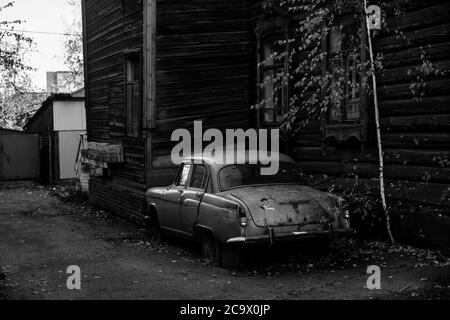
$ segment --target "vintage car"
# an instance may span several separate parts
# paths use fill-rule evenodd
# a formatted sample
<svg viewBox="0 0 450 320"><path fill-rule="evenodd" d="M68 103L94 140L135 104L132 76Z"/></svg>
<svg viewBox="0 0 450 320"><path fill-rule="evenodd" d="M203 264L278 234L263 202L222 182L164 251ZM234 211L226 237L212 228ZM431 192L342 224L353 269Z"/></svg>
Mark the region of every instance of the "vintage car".
<svg viewBox="0 0 450 320"><path fill-rule="evenodd" d="M147 222L156 234L165 233L201 241L203 254L207 258L226 265L236 265L239 260L239 248L244 245L259 244L272 245L287 241L298 241L305 239L330 240L336 236L353 234L354 230L350 228L349 214L343 199L333 194L322 192L307 186L302 181L302 175L294 160L285 155L279 154L280 168L277 175L269 176L261 175L261 165L251 164L226 165L216 163L213 158L197 157L193 156L186 159L180 167L174 183L166 188L155 188L148 190L146 196L148 208Z"/></svg>

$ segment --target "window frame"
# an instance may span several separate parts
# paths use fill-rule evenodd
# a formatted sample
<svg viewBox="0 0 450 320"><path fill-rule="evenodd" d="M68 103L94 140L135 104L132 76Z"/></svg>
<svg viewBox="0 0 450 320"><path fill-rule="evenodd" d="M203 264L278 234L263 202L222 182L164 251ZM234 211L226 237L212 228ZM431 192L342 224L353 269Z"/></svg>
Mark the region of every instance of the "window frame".
<svg viewBox="0 0 450 320"><path fill-rule="evenodd" d="M124 51L123 55L124 57L124 102L125 124L125 136L129 139L140 141L142 138L142 133L143 127L142 120L144 112L143 83L143 65L142 48L136 48L136 49ZM137 59L137 69L139 72L139 78L131 81L128 80L128 62L132 59ZM139 91L139 104L137 112L137 120L134 119L134 111L135 113L134 104L134 94L135 86L137 86ZM128 98L129 100L128 89L130 85L132 88L132 102L131 113L133 118L131 121L131 126L130 128L129 116L129 109ZM134 127L137 126L137 132L134 132Z"/></svg>
<svg viewBox="0 0 450 320"><path fill-rule="evenodd" d="M179 168L178 173L175 180L173 185L174 185L175 188L179 188L186 189L190 182L190 178L192 173L192 167L193 167L192 163L188 162L190 163L183 163ZM184 168L187 166L189 166L189 171L187 177L186 183L185 185L181 185L180 183L182 176L184 172Z"/></svg>
<svg viewBox="0 0 450 320"><path fill-rule="evenodd" d="M358 100L358 99L350 99L350 93L354 85L362 85L361 80L361 76L356 76L354 81L350 84L350 58L353 57L357 60L361 60L361 53L356 52L361 48L356 47L350 48L345 47L345 43L343 44L348 36L345 27L349 27L342 24L333 27L332 29L337 28L342 29L337 33L341 36L340 41L341 43L339 51L332 52L332 33L328 34L326 38L327 57L326 66L326 70L329 71L339 68L343 71L343 88L341 88L343 96L341 98L339 110L341 120L333 120L330 113L334 106L331 106L327 115L327 122L330 124L342 124L359 122L361 119L361 94L359 89L357 93L359 96L359 117L351 119L348 116L349 105L351 100ZM338 67L332 64L337 61L340 60L340 64ZM353 75L357 74L359 72L353 72Z"/></svg>
<svg viewBox="0 0 450 320"><path fill-rule="evenodd" d="M344 79L345 85L343 93L341 111L341 120L335 122L331 118L331 105L327 110L322 112L322 123L323 141L333 137L340 143L348 140L353 137L362 143L368 142L368 129L369 125L368 112L368 104L367 93L364 87L367 83L367 80L365 63L361 63L361 69L356 71L353 75L356 75L356 84L360 87L356 94L360 97L357 99L350 99L350 94L353 87L349 82L350 70L347 66L349 56L356 56L359 61L363 62L367 61L366 34L365 30L366 26L364 18L361 18L361 25L362 31L359 35L357 31L349 35L354 37L360 37L360 41L359 45L354 45L350 48L341 48L341 53L344 51L345 55L341 55L345 72ZM322 43L322 52L326 53L326 59L323 60L322 70L323 76L332 69L330 64L334 55L338 57L339 53L335 54L331 54L331 31L328 34L324 35ZM350 16L346 16L338 17L336 27L343 25L344 27L342 32L345 38L345 30L353 30L347 27L353 25L358 27L358 22L353 21L354 17L352 13ZM359 118L348 118L350 107L350 103L359 103Z"/></svg>
<svg viewBox="0 0 450 320"><path fill-rule="evenodd" d="M187 186L187 189L191 190L202 191L206 191L208 186L209 175L208 166L204 164L199 164L193 163L191 169L189 180L189 182ZM202 187L200 188L195 188L191 186L192 180L195 170L197 166L203 167L205 169L203 178L202 183Z"/></svg>
<svg viewBox="0 0 450 320"><path fill-rule="evenodd" d="M289 52L289 39L288 24L287 20L281 19L271 19L268 24L262 23L258 26L256 32L257 42L257 59L258 63L257 72L257 104L261 106L262 103L265 98L264 93L265 87L263 86L266 73L264 72L271 69L276 70L281 68L285 72L289 72L289 55L285 56L283 62L270 67L262 66L265 59L264 46L267 42L268 39L274 39L273 44L277 41L285 41L285 48L286 52ZM273 114L274 120L272 121L266 121L266 107L261 107L257 109L257 121L258 127L276 127L281 125L284 120L277 121L277 108L274 104ZM282 117L283 119L288 114L289 110L290 80L287 76L283 85L281 95L282 103L281 101Z"/></svg>

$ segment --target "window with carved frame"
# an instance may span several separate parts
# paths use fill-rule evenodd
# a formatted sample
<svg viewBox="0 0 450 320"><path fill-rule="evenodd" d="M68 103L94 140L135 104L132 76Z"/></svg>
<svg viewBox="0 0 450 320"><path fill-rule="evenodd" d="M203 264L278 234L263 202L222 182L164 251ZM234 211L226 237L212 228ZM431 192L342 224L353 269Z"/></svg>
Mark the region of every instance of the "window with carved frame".
<svg viewBox="0 0 450 320"><path fill-rule="evenodd" d="M259 80L258 101L260 106L258 120L260 126L277 126L281 124L289 110L289 91L287 71L289 66L289 60L288 56L289 48L287 30L285 21L280 19L272 19L265 26L257 28L258 46L258 82Z"/></svg>
<svg viewBox="0 0 450 320"><path fill-rule="evenodd" d="M347 140L353 137L360 141L367 141L367 114L366 110L367 102L363 81L365 69L364 63L366 59L364 30L360 29L360 21L350 14L338 20L324 38L323 49L327 54L327 58L324 64L323 72L331 76L330 88L328 93L330 96L330 103L327 111L323 115L323 128L325 139L333 137L340 142ZM362 33L357 33L359 29Z"/></svg>

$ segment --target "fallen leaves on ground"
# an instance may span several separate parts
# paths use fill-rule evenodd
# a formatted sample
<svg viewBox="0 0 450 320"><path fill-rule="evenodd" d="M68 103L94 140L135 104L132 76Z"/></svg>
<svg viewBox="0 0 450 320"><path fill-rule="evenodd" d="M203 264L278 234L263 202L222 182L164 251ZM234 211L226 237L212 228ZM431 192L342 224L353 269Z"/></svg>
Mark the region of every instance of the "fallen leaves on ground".
<svg viewBox="0 0 450 320"><path fill-rule="evenodd" d="M327 254L317 254L312 246L299 244L298 247L306 246L306 253L301 250L287 250L282 246L272 250L271 258L267 258L266 249L259 258L257 252L248 251L244 253L244 263L235 276L246 274L257 276L272 277L282 272L289 272L306 273L319 269L327 269L335 272L340 269L351 268L359 269L364 265L376 264L382 267L386 267L386 257L390 255L413 257L416 261L414 266L418 268L428 266L445 267L450 265L450 258L438 251L426 249L421 249L406 245L398 244L394 245L381 241L363 241L355 239L342 239L335 241ZM73 214L82 217L94 216L97 220L122 223L124 219L110 214L89 204L86 197L79 192L73 185L62 185L51 187L33 185L19 187L29 192L36 190L40 192L45 196L50 196L59 200L56 205L66 214ZM116 245L128 246L137 250L155 252L161 254L169 254L169 248L167 244L151 240L143 229L133 234L126 234L122 237L110 239L104 236L105 241L110 241ZM185 262L203 262L198 252L194 252L188 248L176 254Z"/></svg>

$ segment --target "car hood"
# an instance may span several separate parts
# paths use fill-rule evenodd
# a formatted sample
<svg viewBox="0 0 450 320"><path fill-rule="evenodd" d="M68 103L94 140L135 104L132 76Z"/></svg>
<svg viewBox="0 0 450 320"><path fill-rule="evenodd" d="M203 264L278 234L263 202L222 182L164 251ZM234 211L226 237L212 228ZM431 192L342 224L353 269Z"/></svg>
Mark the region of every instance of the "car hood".
<svg viewBox="0 0 450 320"><path fill-rule="evenodd" d="M273 185L271 186L252 186L239 188L224 192L222 195L228 198L236 198L246 205L255 224L260 227L297 226L302 226L316 224L327 224L334 221L336 210L338 210L338 206L333 198L326 193L320 191L306 186L298 185Z"/></svg>

